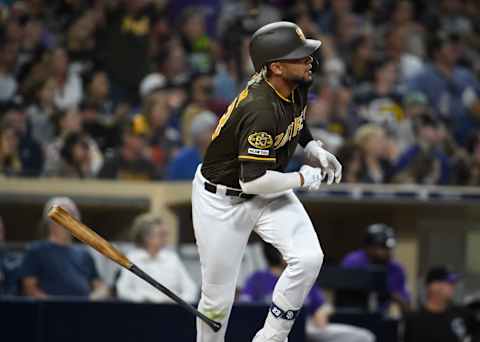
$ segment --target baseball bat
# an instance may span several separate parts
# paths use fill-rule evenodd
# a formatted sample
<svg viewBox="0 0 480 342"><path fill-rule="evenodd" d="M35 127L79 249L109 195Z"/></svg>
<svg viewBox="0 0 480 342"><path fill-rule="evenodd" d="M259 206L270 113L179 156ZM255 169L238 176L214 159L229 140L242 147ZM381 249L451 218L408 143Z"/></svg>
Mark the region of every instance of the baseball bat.
<svg viewBox="0 0 480 342"><path fill-rule="evenodd" d="M216 332L221 328L222 324L211 319L186 302L166 287L158 282L134 264L122 253L111 244L91 229L76 219L60 206L55 205L50 208L48 212L48 217L71 232L76 238L95 249L103 255L136 275L169 297L185 309L201 319Z"/></svg>

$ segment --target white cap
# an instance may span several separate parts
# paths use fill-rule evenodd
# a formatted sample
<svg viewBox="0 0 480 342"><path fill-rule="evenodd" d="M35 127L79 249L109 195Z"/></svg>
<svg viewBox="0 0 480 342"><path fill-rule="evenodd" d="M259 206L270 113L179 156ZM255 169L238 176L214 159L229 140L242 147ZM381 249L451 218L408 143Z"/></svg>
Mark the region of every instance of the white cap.
<svg viewBox="0 0 480 342"><path fill-rule="evenodd" d="M148 95L153 91L157 89L165 87L167 82L166 78L161 74L159 73L152 73L144 77L140 84L139 90L141 97L144 97Z"/></svg>
<svg viewBox="0 0 480 342"><path fill-rule="evenodd" d="M47 203L46 203L43 211L43 215L44 219L48 219L48 212L50 208L56 205L61 207L67 211L73 216L77 219L80 220L80 214L79 210L77 206L71 198L67 197L54 197L50 199L49 199Z"/></svg>
<svg viewBox="0 0 480 342"><path fill-rule="evenodd" d="M191 129L190 131L193 138L203 133L208 130L209 131L216 125L217 121L217 116L213 112L209 111L202 111L195 116L192 121L191 125Z"/></svg>

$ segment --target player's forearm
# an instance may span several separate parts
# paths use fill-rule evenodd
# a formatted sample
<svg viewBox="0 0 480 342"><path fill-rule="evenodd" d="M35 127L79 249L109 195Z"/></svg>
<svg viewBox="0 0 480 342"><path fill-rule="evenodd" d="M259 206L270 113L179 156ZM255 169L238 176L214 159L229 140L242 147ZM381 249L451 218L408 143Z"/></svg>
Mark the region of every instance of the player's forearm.
<svg viewBox="0 0 480 342"><path fill-rule="evenodd" d="M284 191L296 188L301 186L302 179L299 172L283 173L275 171L268 170L265 174L260 177L248 182L239 181L243 192L247 194L270 194Z"/></svg>

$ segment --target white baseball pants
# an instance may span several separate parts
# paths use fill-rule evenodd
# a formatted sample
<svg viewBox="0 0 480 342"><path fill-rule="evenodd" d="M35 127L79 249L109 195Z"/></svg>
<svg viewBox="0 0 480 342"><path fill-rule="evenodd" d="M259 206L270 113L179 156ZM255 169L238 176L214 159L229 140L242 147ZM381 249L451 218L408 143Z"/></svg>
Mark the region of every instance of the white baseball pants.
<svg viewBox="0 0 480 342"><path fill-rule="evenodd" d="M248 200L225 195L225 186L217 186L217 193L208 192L204 187L205 179L200 173L201 164L197 170L193 183L192 194L192 209L194 230L200 257L202 278L201 295L199 310L211 318L221 322L224 326L217 334L197 318L197 342L224 342L228 319L232 308L239 269L249 236L253 230L264 240L277 248L287 263L287 267L277 282L272 298L277 308L268 313L264 326L256 335L255 342L285 342L294 322L291 318L292 312L300 309L307 295L318 276L324 256L312 224L303 206L292 190L274 196L258 196ZM278 318L277 312L285 313Z"/></svg>

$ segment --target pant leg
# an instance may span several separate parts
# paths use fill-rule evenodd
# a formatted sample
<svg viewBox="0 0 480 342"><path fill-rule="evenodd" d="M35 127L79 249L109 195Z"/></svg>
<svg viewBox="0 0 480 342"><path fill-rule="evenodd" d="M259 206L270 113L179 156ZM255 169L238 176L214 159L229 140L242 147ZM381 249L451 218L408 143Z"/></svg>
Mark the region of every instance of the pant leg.
<svg viewBox="0 0 480 342"><path fill-rule="evenodd" d="M306 330L307 340L310 342L375 342L375 335L366 329L350 325L333 323L328 324L326 327L322 328L315 327L312 323L308 322Z"/></svg>
<svg viewBox="0 0 480 342"><path fill-rule="evenodd" d="M193 183L192 194L192 210L194 231L200 257L202 278L201 297L199 304L199 310L211 318L222 323L222 329L215 333L201 320L197 318L197 342L224 342L227 325L234 299L237 279L241 262L248 239L253 227L253 223L245 209L244 204L245 200L225 196L208 192L203 188L203 179L198 170Z"/></svg>
<svg viewBox="0 0 480 342"><path fill-rule="evenodd" d="M275 305L285 312L292 310L299 310L302 306L307 295L316 280L322 264L324 256L316 233L308 215L303 206L292 190L285 194L270 201L263 211L257 223L255 230L265 241L275 246L283 256L287 263L287 267L280 277L275 287L272 298ZM283 342L287 337L293 324L293 320L278 318L272 313L273 308L268 314L265 324L254 339L255 342L273 341Z"/></svg>

